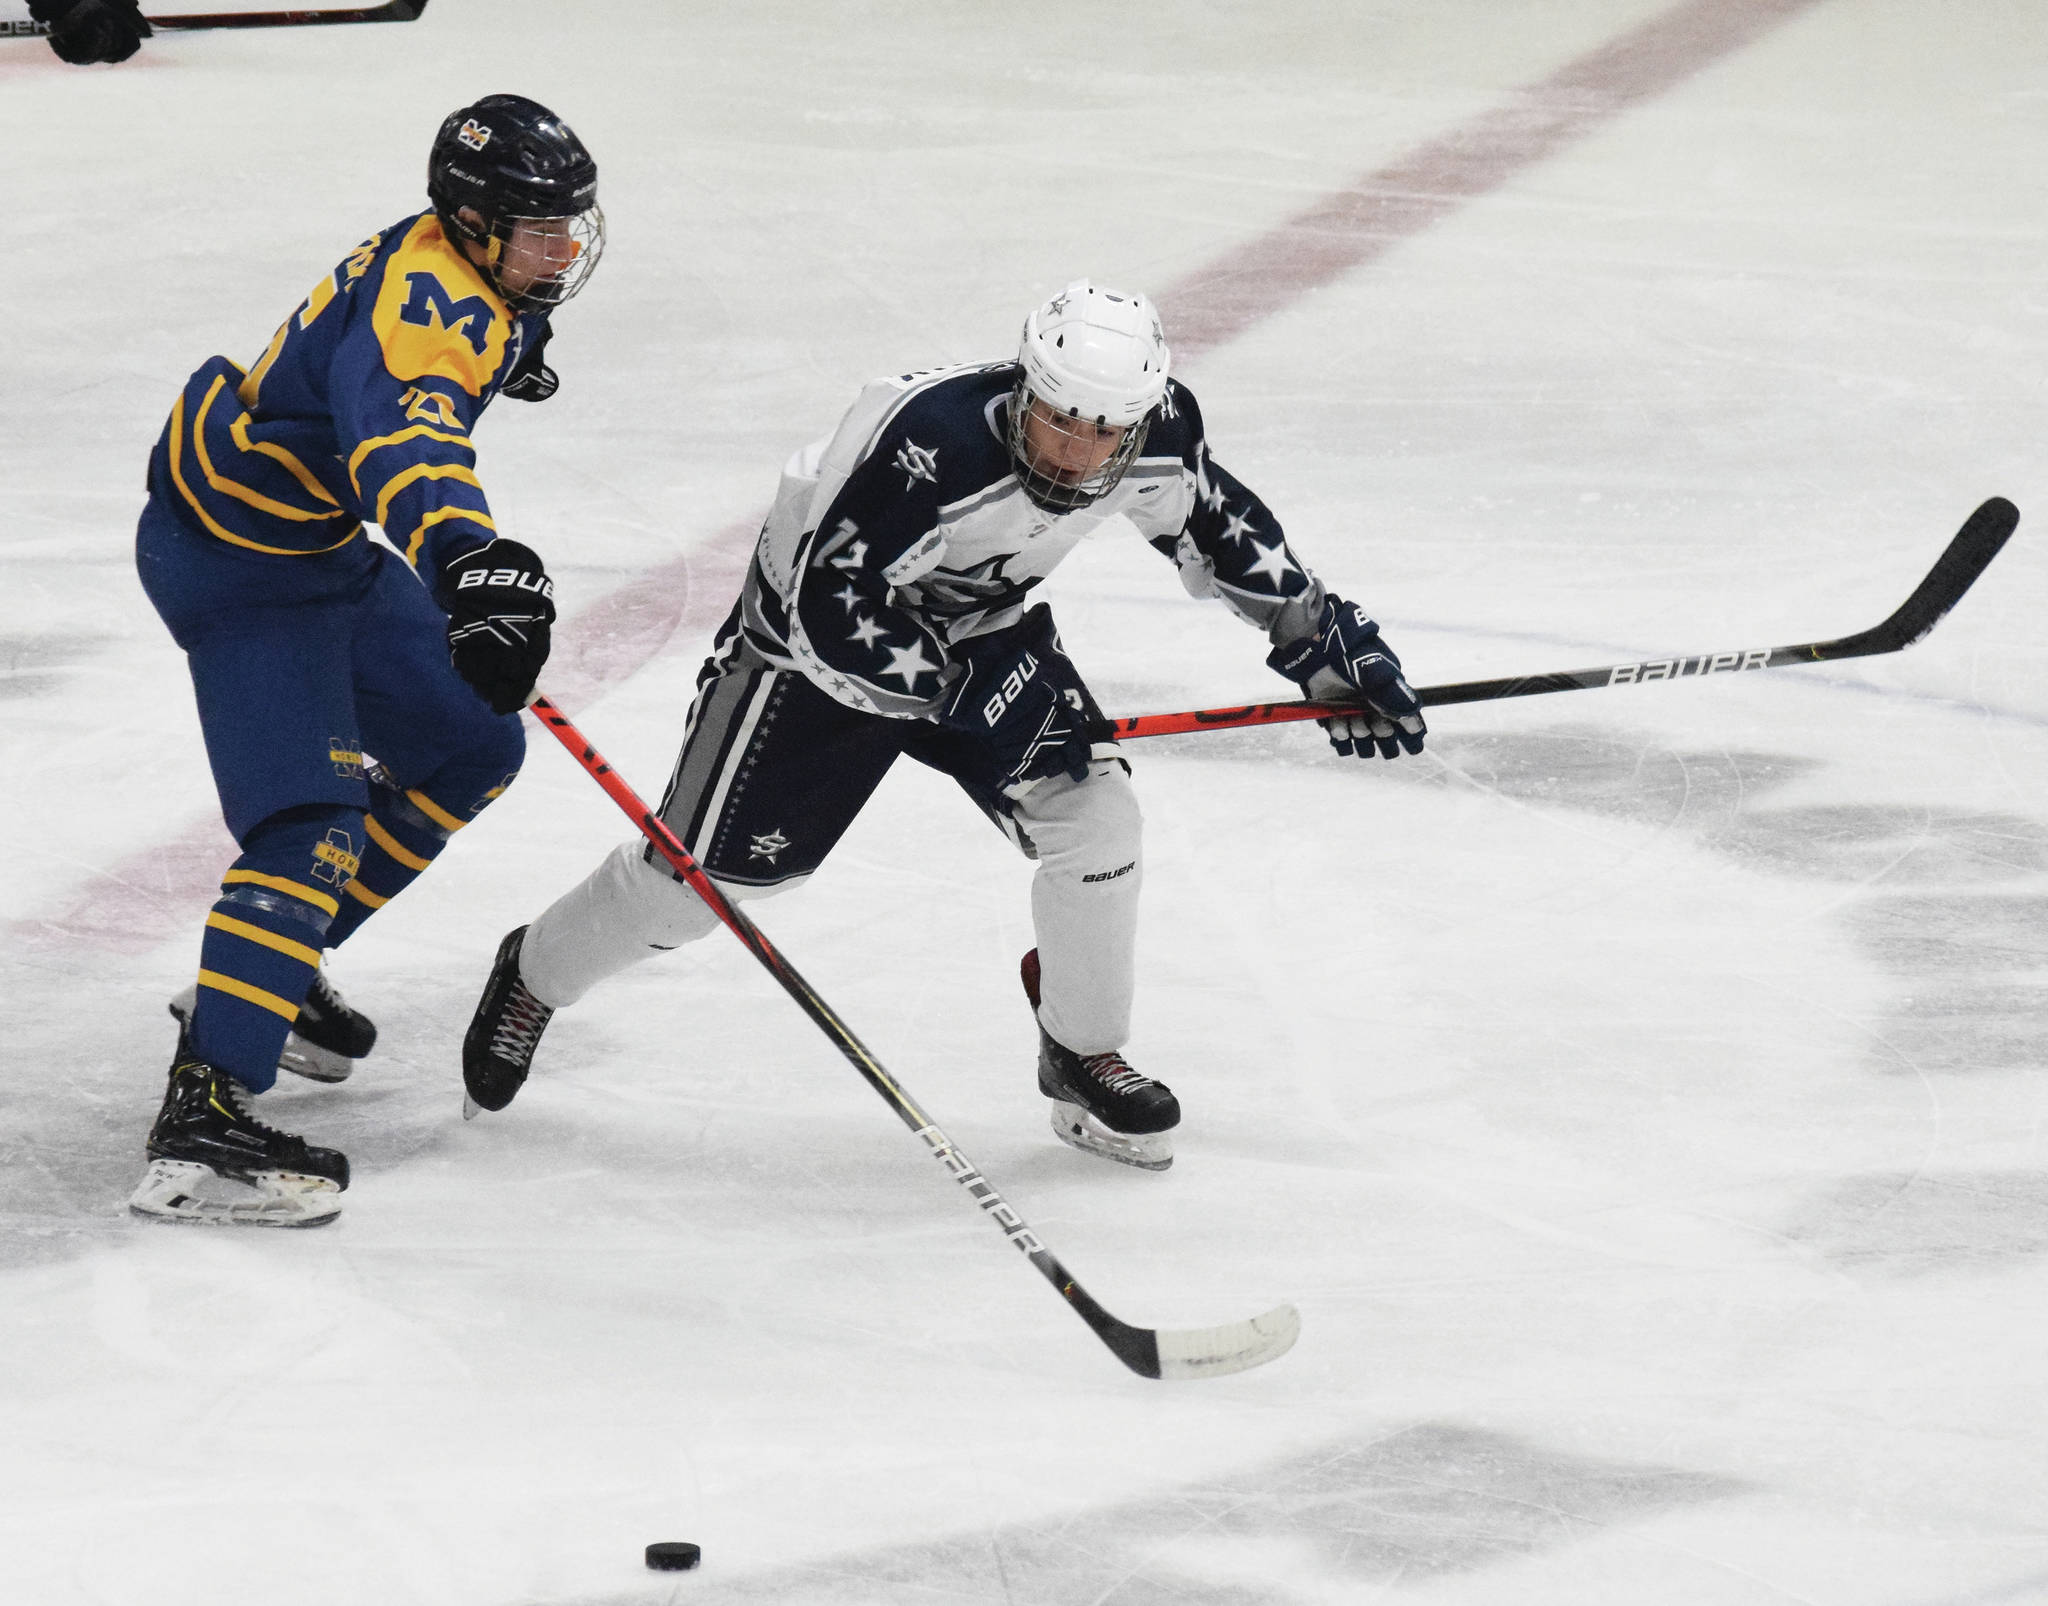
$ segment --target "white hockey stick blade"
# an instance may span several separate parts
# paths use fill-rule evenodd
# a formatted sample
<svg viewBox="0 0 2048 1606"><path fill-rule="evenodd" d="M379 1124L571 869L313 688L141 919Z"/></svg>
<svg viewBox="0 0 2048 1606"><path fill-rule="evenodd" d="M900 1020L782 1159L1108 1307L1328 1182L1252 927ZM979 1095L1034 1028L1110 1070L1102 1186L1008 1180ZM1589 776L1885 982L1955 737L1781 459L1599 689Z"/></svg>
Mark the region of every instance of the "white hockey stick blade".
<svg viewBox="0 0 2048 1606"><path fill-rule="evenodd" d="M1283 1304L1262 1315L1246 1321L1205 1329L1157 1330L1159 1376L1163 1381L1225 1375L1255 1368L1280 1357L1293 1347L1300 1333L1301 1321L1298 1311L1290 1304Z"/></svg>
<svg viewBox="0 0 2048 1606"><path fill-rule="evenodd" d="M465 1093L462 1106L462 1119L466 1122L473 1121L483 1110Z"/></svg>

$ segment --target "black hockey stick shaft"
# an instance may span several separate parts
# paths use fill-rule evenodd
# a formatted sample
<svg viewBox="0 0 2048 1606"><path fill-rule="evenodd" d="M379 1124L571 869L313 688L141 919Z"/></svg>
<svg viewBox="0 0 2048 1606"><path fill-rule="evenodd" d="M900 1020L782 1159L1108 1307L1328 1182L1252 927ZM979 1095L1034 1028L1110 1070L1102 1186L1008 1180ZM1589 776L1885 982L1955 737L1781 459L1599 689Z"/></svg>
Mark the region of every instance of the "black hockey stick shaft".
<svg viewBox="0 0 2048 1606"><path fill-rule="evenodd" d="M625 812L645 836L915 1134L982 1211L1035 1266L1113 1353L1138 1375L1156 1379L1163 1376L1158 1332L1132 1326L1111 1315L1078 1283L1015 1210L771 942L702 869L670 829L549 699L540 695L529 704L532 712ZM1221 1372L1240 1368L1218 1362L1211 1369ZM1172 1375L1194 1375L1193 1369L1180 1369Z"/></svg>
<svg viewBox="0 0 2048 1606"><path fill-rule="evenodd" d="M2002 497L1992 497L1975 510L1907 600L1881 623L1846 637L1771 648L1752 648L1660 658L1570 671L1420 687L1415 693L1422 706L1430 707L1626 684L1641 684L1898 652L1923 638L1954 607L2011 536L2020 518L2016 506ZM1100 737L1124 739L1310 720L1357 712L1359 704L1333 701L1296 701L1135 716L1108 721L1094 733Z"/></svg>
<svg viewBox="0 0 2048 1606"><path fill-rule="evenodd" d="M191 31L240 28L265 28L415 21L424 10L429 0L390 0L384 4L363 7L196 14L146 17L153 29L165 31ZM48 36L51 24L31 21L13 21L0 25L0 30L14 36Z"/></svg>

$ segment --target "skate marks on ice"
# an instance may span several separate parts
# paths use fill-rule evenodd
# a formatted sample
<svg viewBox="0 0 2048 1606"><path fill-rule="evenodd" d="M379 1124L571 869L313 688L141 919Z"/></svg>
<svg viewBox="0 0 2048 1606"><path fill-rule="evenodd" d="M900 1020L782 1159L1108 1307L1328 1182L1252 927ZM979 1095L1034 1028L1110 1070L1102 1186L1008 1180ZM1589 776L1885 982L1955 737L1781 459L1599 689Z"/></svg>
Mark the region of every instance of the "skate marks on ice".
<svg viewBox="0 0 2048 1606"><path fill-rule="evenodd" d="M1842 803L1773 806L1769 794L1824 767L1803 756L1736 749L1685 750L1606 727L1570 726L1510 735L1430 738L1435 765L1410 760L1371 769L1375 783L1478 789L1517 803L1568 809L1655 829L1680 831L1746 869L1868 889L1837 914L1872 962L1898 982L1888 1014L1871 1027L1869 1064L1887 1074L1955 1073L2048 1066L2048 890L2015 890L2048 870L2048 823L2024 815L1956 806ZM1302 756L1281 731L1259 731L1233 740L1226 755L1215 737L1190 737L1202 754L1264 764Z"/></svg>
<svg viewBox="0 0 2048 1606"><path fill-rule="evenodd" d="M1536 733L1431 739L1437 767L1389 765L1373 779L1434 787L1472 786L1516 802L1573 810L1658 829L1678 830L1744 868L1863 890L1830 914L1892 984L1883 1011L1864 1024L1864 1068L1886 1078L2040 1073L2048 1057L2048 823L2017 814L1955 806L1842 803L1775 806L1771 793L1823 767L1802 756L1730 749L1686 750L1598 727L1564 727ZM1844 1268L1908 1274L1940 1268L1988 1268L2048 1253L2048 1180L2032 1172L1932 1173L1899 1171L1841 1177L1798 1205L1783 1230ZM1260 733L1276 752L1283 739Z"/></svg>
<svg viewBox="0 0 2048 1606"><path fill-rule="evenodd" d="M2035 1170L1934 1177L1913 1171L1847 1177L1810 1197L1782 1230L1846 1271L1868 1270L1900 1276L1999 1267L2048 1253L2048 1175Z"/></svg>
<svg viewBox="0 0 2048 1606"><path fill-rule="evenodd" d="M1807 758L1735 750L1683 751L1597 729L1567 730L1448 743L1446 781L1466 780L1513 798L1691 831L1700 843L1746 868L1868 889L1836 914L1868 958L1896 982L1885 1014L1869 1026L1866 1064L1886 1075L1953 1074L2048 1067L2048 890L2018 890L2048 871L2048 824L2025 815L1955 806L1840 803L1772 806L1769 792L1820 767Z"/></svg>
<svg viewBox="0 0 2048 1606"><path fill-rule="evenodd" d="M58 688L76 666L88 664L109 638L85 635L0 634L0 701L40 697Z"/></svg>
<svg viewBox="0 0 2048 1606"><path fill-rule="evenodd" d="M1334 1441L1289 1458L1139 1500L917 1544L896 1543L726 1582L700 1574L687 1597L710 1606L801 1601L810 1606L906 1601L949 1606L1288 1606L1301 1602L1363 1597L1365 1589L1471 1573L1584 1541L1619 1526L1746 1493L1747 1484L1706 1473L1589 1459L1466 1425L1428 1421L1355 1441ZM557 1600L548 1606L623 1606L649 1598L645 1591Z"/></svg>

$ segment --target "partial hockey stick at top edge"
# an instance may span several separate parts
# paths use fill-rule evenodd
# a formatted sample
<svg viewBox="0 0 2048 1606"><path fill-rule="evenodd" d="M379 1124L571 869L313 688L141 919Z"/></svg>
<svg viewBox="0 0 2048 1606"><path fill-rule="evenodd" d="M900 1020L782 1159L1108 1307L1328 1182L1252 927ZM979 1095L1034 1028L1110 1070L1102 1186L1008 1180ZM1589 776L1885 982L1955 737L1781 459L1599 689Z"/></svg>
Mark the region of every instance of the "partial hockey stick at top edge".
<svg viewBox="0 0 2048 1606"><path fill-rule="evenodd" d="M1131 1326L1106 1311L1071 1275L1015 1210L752 922L707 875L676 836L547 697L536 694L528 708L632 820L636 826L889 1105L1013 1245L1028 1258L1113 1353L1134 1372L1151 1379L1173 1380L1240 1372L1274 1360L1291 1348L1299 1333L1299 1313L1287 1303L1250 1320L1207 1329L1157 1330Z"/></svg>
<svg viewBox="0 0 2048 1606"><path fill-rule="evenodd" d="M272 11L146 16L151 28L161 31L192 31L240 28L263 28L415 21L424 10L429 0L389 0L385 4L357 7L309 8ZM31 21L0 22L0 36L23 37L47 37L51 24Z"/></svg>
<svg viewBox="0 0 2048 1606"><path fill-rule="evenodd" d="M1923 638L1952 609L2007 541L2019 522L2018 508L2002 497L1992 497L1975 510L1906 601L1880 624L1842 638L1784 646L1681 655L1572 671L1418 687L1415 694L1424 708L1604 686L1646 683L1898 652ZM1134 716L1106 721L1091 733L1099 739L1125 739L1310 720L1357 712L1356 702L1295 701Z"/></svg>

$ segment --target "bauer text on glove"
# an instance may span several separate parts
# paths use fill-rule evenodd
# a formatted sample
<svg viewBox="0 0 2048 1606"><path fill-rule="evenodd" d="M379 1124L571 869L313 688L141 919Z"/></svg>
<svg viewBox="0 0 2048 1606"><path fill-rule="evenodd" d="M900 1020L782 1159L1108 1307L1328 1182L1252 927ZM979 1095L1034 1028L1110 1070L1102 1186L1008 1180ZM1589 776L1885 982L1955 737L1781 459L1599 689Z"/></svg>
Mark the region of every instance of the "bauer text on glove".
<svg viewBox="0 0 2048 1606"><path fill-rule="evenodd" d="M551 582L538 555L521 543L500 537L450 563L441 578L438 597L449 616L447 635L454 669L496 713L515 713L525 704L549 654L552 624L556 615Z"/></svg>
<svg viewBox="0 0 2048 1606"><path fill-rule="evenodd" d="M1012 798L1019 798L1038 781L1062 773L1077 781L1086 778L1091 755L1089 699L1075 667L1064 653L1048 609L1040 603L1012 628L955 648L966 672L955 682L936 718L943 726L975 736L989 751L1001 790Z"/></svg>

